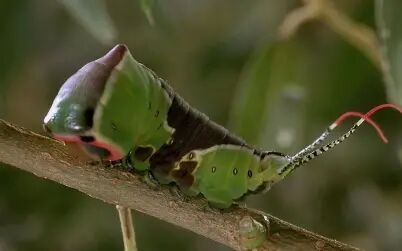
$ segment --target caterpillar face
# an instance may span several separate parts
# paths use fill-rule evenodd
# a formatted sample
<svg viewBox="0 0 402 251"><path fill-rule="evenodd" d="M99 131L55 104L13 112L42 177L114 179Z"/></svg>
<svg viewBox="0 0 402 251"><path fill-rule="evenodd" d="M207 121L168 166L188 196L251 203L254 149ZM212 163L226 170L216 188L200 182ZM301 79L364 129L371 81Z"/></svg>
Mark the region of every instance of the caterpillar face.
<svg viewBox="0 0 402 251"><path fill-rule="evenodd" d="M55 115L53 117L49 111L49 113L44 122L44 130L57 139L69 143L77 144L83 148L85 152L94 157L104 159L116 160L122 157L120 153L114 149L114 147L97 139L96 135L93 131L93 115L94 113L92 108L86 108L74 103L70 104L61 105Z"/></svg>
<svg viewBox="0 0 402 251"><path fill-rule="evenodd" d="M285 175L281 174L281 170L288 165L291 161L290 157L278 152L264 152L262 157L261 160L261 164L262 172L264 177L264 181L272 184L277 182L283 179Z"/></svg>
<svg viewBox="0 0 402 251"><path fill-rule="evenodd" d="M62 86L49 111L44 120L44 129L54 137L62 141L67 142L76 143L83 147L86 152L101 158L113 160L120 159L123 155L110 144L100 139L94 130L94 115L100 99L103 94L106 83L113 69L121 59L126 49L124 46L116 46L113 50L103 57L88 64L83 67L68 79Z"/></svg>

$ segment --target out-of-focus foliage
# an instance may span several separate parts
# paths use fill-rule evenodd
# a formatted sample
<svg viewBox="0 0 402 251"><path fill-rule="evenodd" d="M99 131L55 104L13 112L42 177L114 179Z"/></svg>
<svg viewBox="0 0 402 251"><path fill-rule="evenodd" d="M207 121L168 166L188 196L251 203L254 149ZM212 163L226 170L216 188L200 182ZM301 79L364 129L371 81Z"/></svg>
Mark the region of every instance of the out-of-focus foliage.
<svg viewBox="0 0 402 251"><path fill-rule="evenodd" d="M4 115L4 110L3 108L6 97L6 89L11 81L14 69L18 72L19 67L22 63L23 58L29 55L30 45L29 43L25 43L22 37L30 34L30 25L29 21L30 17L30 11L24 8L24 1L18 0L14 1L0 1L0 32L1 36L0 43L0 49L1 53L0 58L0 115Z"/></svg>
<svg viewBox="0 0 402 251"><path fill-rule="evenodd" d="M265 149L273 149L275 146L277 150L284 151L296 150L302 146L296 144L296 137L300 137L304 124L303 118L304 116L303 101L305 97L305 92L302 83L303 74L307 69L302 53L303 49L291 42L270 42L261 49L257 49L255 53L251 57L249 64L244 69L239 82L236 93L234 94L229 123L229 128L246 139L250 143ZM289 115L284 118L283 114Z"/></svg>
<svg viewBox="0 0 402 251"><path fill-rule="evenodd" d="M389 0L386 1L382 0L375 0L376 22L379 35L382 45L381 50L383 58L383 77L388 98L392 102L402 105L402 71L399 69L402 69L402 32L400 26L402 22L402 17L398 11L402 6L401 1ZM400 132L398 144L399 144L398 150L398 154L401 164L402 162L402 132Z"/></svg>
<svg viewBox="0 0 402 251"><path fill-rule="evenodd" d="M376 0L376 17L377 25L382 44L382 51L385 62L385 74L384 79L385 79L388 96L391 101L402 105L402 71L400 70L402 67L402 29L401 31L402 16L399 11L402 5L400 1L394 0Z"/></svg>
<svg viewBox="0 0 402 251"><path fill-rule="evenodd" d="M94 13L107 10L117 31L113 33L116 41L126 43L136 59L151 68L170 83L186 100L218 122L232 126L240 135L251 140L257 146L292 154L317 136L341 113L352 110L365 111L377 104L387 102L381 74L364 56L323 25L312 23L304 25L289 42L277 42L277 29L286 14L297 6L297 1L187 0L156 1L153 9L155 24L152 28L144 17L137 0L107 0L104 7L89 9ZM263 195L251 196L247 203L252 207L257 207L286 220L314 231L355 245L367 250L400 250L402 234L402 169L395 150L401 127L400 114L384 112L373 117L382 126L390 141L388 145L381 144L372 128L364 126L347 142L298 171ZM59 88L66 78L86 63L104 54L112 46L101 43L86 26L78 24L58 1L0 1L0 114L3 118L41 133L42 120ZM2 165L0 172L0 250L87 250L123 250L117 214L114 207L62 186ZM220 245L158 220L136 213L135 224L140 250L229 250ZM337 6L353 19L374 28L374 2L341 0L336 2ZM94 14L84 14L86 19Z"/></svg>
<svg viewBox="0 0 402 251"><path fill-rule="evenodd" d="M116 30L106 8L104 0L59 0L59 2L63 4L68 12L91 33L96 38L101 42L105 44L111 44L115 40L116 36Z"/></svg>
<svg viewBox="0 0 402 251"><path fill-rule="evenodd" d="M154 23L154 18L152 12L153 5L155 4L155 0L140 0L140 4L143 12L148 20L148 21L152 26Z"/></svg>

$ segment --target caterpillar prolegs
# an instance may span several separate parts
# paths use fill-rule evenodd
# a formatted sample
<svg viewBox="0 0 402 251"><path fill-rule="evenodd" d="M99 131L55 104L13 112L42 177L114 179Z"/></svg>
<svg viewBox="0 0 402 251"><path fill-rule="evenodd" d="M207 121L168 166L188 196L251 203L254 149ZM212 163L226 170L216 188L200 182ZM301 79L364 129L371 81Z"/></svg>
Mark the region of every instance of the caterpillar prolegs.
<svg viewBox="0 0 402 251"><path fill-rule="evenodd" d="M289 156L281 153L256 149L221 126L210 120L207 116L193 108L185 101L163 80L150 70L135 60L125 45L118 45L104 56L87 64L67 80L61 88L44 120L44 128L56 138L63 141L79 144L86 152L95 157L108 160L118 161L139 171L149 172L162 184L176 183L181 190L190 195L202 194L211 204L219 208L226 208L247 194L261 191L284 178L296 168L327 151L347 138L365 121L375 126L380 135L384 136L379 128L369 117L379 110L386 108L394 108L401 112L401 108L389 104L382 106L366 114L354 113L347 113L328 128L318 139L294 156ZM345 135L327 145L321 146L324 139L346 118L356 116L361 118Z"/></svg>

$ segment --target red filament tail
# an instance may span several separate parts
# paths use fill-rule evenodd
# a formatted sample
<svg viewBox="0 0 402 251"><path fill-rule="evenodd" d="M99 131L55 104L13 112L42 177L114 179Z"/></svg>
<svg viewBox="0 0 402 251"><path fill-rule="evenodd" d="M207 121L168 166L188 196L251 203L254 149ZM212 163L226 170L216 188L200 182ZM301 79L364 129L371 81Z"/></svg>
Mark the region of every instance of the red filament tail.
<svg viewBox="0 0 402 251"><path fill-rule="evenodd" d="M366 114L367 117L370 117L377 112L381 110L389 108L389 109L393 109L399 111L402 115L402 108L397 106L398 105L392 104L384 104L377 106L373 108L368 112Z"/></svg>
<svg viewBox="0 0 402 251"><path fill-rule="evenodd" d="M344 122L347 119L351 117L358 117L362 119L374 127L378 135L384 143L388 143L388 140L381 129L370 117L376 113L381 110L388 109L394 109L398 111L402 114L402 108L398 107L397 105L391 104L383 104L372 108L368 113L364 114L357 112L347 112L340 116L335 122L335 126L337 126Z"/></svg>
<svg viewBox="0 0 402 251"><path fill-rule="evenodd" d="M388 139L385 136L379 125L377 124L371 119L366 115L358 112L346 112L338 118L335 122L335 124L339 125L347 119L351 117L358 117L365 120L368 123L373 126L376 131L378 135L384 143L388 143Z"/></svg>

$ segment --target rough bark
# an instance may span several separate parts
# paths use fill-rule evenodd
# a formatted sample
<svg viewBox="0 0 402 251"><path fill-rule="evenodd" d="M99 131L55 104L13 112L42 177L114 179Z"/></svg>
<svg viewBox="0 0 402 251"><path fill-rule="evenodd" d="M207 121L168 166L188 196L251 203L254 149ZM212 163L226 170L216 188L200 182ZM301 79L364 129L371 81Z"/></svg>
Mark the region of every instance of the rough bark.
<svg viewBox="0 0 402 251"><path fill-rule="evenodd" d="M98 164L92 164L78 154L73 152L63 144L46 137L33 133L0 120L0 162L33 173L39 177L49 179L64 185L78 190L90 196L108 203L125 206L184 228L230 247L236 250L241 250L239 244L239 222L244 216L249 215L256 219L260 219L264 216L270 220L270 229L268 239L258 250L358 250L346 244L318 235L262 212L250 209L238 208L225 212L207 209L204 199L193 199L186 201L171 193L168 188L162 188L158 190L154 190L141 181L141 177L124 171Z"/></svg>

